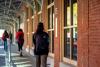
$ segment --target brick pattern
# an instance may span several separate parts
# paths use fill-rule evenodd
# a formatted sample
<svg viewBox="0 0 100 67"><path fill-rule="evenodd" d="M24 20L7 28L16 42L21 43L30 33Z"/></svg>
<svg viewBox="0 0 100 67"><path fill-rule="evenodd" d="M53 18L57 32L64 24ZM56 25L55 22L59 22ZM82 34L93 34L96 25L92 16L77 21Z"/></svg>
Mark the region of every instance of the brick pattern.
<svg viewBox="0 0 100 67"><path fill-rule="evenodd" d="M62 49L60 48L60 42L61 42L60 36L62 35L60 33L61 32L61 29L60 29L61 28L61 23L62 21L61 21L62 16L61 15L62 14L62 0L54 0L54 13L55 13L55 17L54 20L55 22L54 22L54 31L55 31L55 35L54 35L54 55L55 57L54 57L54 67L59 67L60 64L60 50ZM56 37L56 26L57 26L57 37ZM57 19L57 23L56 23L56 19ZM57 25L56 24L57 24Z"/></svg>
<svg viewBox="0 0 100 67"><path fill-rule="evenodd" d="M89 26L88 17L88 0L78 0L78 67L88 67L88 48L89 42L88 41L89 37L88 32L89 34L88 30L89 32L88 24Z"/></svg>
<svg viewBox="0 0 100 67"><path fill-rule="evenodd" d="M28 15L29 19L28 26L29 38L28 36L29 39L28 40L30 48L32 47L32 33L33 29L32 18L32 11L31 7L28 7Z"/></svg>
<svg viewBox="0 0 100 67"><path fill-rule="evenodd" d="M48 29L48 19L47 6L47 0L43 0L42 13L42 21L44 24L44 28L46 32Z"/></svg>
<svg viewBox="0 0 100 67"><path fill-rule="evenodd" d="M99 38L100 34L99 35L100 31L100 7L99 9L100 5L100 0L77 0L78 2L78 67L99 67L100 65L100 45L99 47L100 43L100 36ZM61 30L60 27L61 29L62 18L61 13L62 15L62 4L63 0L54 0L54 7L55 17L55 21L56 23L56 18L58 19L57 28L57 33L58 31L57 35L58 35L56 38L54 34L54 53L55 54L54 57L54 67L59 67L60 59L60 53L61 47L60 49L61 42L60 44L61 38L60 40L61 34L60 35ZM48 21L47 16L47 0L43 0L43 5L42 16L42 20L44 24L45 28L46 32L47 30L47 21L48 23L47 19ZM35 11L34 16L34 32L35 32L37 24L38 24L38 18L37 11ZM25 21L25 36L27 36L27 24ZM53 31L56 31L56 26L55 24L55 30ZM27 37L24 38L26 38L25 40L27 41ZM57 12L56 10L57 7ZM31 25L30 23L29 26Z"/></svg>
<svg viewBox="0 0 100 67"><path fill-rule="evenodd" d="M99 61L100 57L100 33L99 35L100 31L100 0L89 0L89 67L100 67L100 59Z"/></svg>
<svg viewBox="0 0 100 67"><path fill-rule="evenodd" d="M24 44L26 48L27 46L28 43L27 42L27 36L28 28L27 21L27 17L25 17L24 28L24 38L25 40ZM23 6L25 7L23 8L26 15L27 11L27 7Z"/></svg>
<svg viewBox="0 0 100 67"><path fill-rule="evenodd" d="M100 17L99 19L100 15L100 7L99 9L100 5L100 0L78 0L78 10L79 8L78 13L78 67L99 67L100 65L100 60L97 59L100 59L100 45L99 47L100 43L100 34L98 34L100 31Z"/></svg>

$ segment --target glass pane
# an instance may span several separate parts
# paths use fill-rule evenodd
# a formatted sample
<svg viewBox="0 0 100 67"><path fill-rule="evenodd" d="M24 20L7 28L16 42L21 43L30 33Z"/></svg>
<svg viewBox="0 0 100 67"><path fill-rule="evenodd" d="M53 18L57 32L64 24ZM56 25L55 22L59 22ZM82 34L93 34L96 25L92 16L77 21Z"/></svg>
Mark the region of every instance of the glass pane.
<svg viewBox="0 0 100 67"><path fill-rule="evenodd" d="M54 7L50 8L48 10L48 29L53 29L54 27Z"/></svg>
<svg viewBox="0 0 100 67"><path fill-rule="evenodd" d="M32 31L34 32L34 23L34 19L32 19L33 24L31 25L33 25L32 29L33 29Z"/></svg>
<svg viewBox="0 0 100 67"><path fill-rule="evenodd" d="M50 44L49 49L50 47L50 52L52 52L51 47L51 43L52 45L51 40L51 32L49 30L48 32L50 39Z"/></svg>
<svg viewBox="0 0 100 67"><path fill-rule="evenodd" d="M65 29L64 32L64 57L70 58L70 29Z"/></svg>
<svg viewBox="0 0 100 67"><path fill-rule="evenodd" d="M41 18L42 20L41 15L42 14L39 14L38 17L38 21L41 22Z"/></svg>
<svg viewBox="0 0 100 67"><path fill-rule="evenodd" d="M34 10L32 9L31 8L32 12L32 17L34 14Z"/></svg>
<svg viewBox="0 0 100 67"><path fill-rule="evenodd" d="M75 28L73 28L73 44L72 51L73 49L72 53L73 51L72 55L72 58L75 60L77 60L77 27Z"/></svg>
<svg viewBox="0 0 100 67"><path fill-rule="evenodd" d="M52 8L52 29L54 29L54 5Z"/></svg>
<svg viewBox="0 0 100 67"><path fill-rule="evenodd" d="M26 10L26 19L28 19L28 7Z"/></svg>
<svg viewBox="0 0 100 67"><path fill-rule="evenodd" d="M54 53L54 31L52 31L52 53Z"/></svg>
<svg viewBox="0 0 100 67"><path fill-rule="evenodd" d="M70 7L67 7L67 26L70 26L71 25L71 21L70 23L71 20L70 15Z"/></svg>
<svg viewBox="0 0 100 67"><path fill-rule="evenodd" d="M77 25L77 3L74 3L73 6L73 25Z"/></svg>
<svg viewBox="0 0 100 67"><path fill-rule="evenodd" d="M41 3L42 3L42 0L37 0Z"/></svg>
<svg viewBox="0 0 100 67"><path fill-rule="evenodd" d="M73 0L73 3L76 3L77 1L78 0Z"/></svg>
<svg viewBox="0 0 100 67"><path fill-rule="evenodd" d="M48 0L48 5L53 1L49 0Z"/></svg>
<svg viewBox="0 0 100 67"><path fill-rule="evenodd" d="M68 0L64 0L64 25L65 27L70 25L70 1Z"/></svg>
<svg viewBox="0 0 100 67"><path fill-rule="evenodd" d="M48 29L50 29L50 18L49 13L50 15L50 9L48 9Z"/></svg>
<svg viewBox="0 0 100 67"><path fill-rule="evenodd" d="M54 2L54 0L51 1Z"/></svg>
<svg viewBox="0 0 100 67"><path fill-rule="evenodd" d="M48 5L54 2L54 0L48 0Z"/></svg>
<svg viewBox="0 0 100 67"><path fill-rule="evenodd" d="M38 12L41 10L41 5L38 3L37 2Z"/></svg>

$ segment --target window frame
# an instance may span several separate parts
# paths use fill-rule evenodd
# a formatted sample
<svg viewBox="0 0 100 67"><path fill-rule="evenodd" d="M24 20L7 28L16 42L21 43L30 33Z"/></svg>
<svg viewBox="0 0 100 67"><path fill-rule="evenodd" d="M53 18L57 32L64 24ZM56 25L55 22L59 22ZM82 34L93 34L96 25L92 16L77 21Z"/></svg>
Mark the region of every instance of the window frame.
<svg viewBox="0 0 100 67"><path fill-rule="evenodd" d="M50 20L51 20L50 24L52 24L50 29L48 25L48 29L47 27L48 30L47 31L51 33L50 36L51 37L50 44L50 50L49 55L52 57L54 57L54 43L52 46L51 42L52 44L52 35L54 34L54 20L53 15L54 11L53 7L54 9L54 2L53 2L49 4L47 4L47 15L48 17L49 15L48 11L49 12L48 10L50 10L50 12L52 15ZM46 24L49 24L49 16L48 18L48 23ZM53 13L52 11L53 9ZM48 2L47 1L47 3L48 3ZM53 31L53 34L52 33ZM55 36L53 36L53 37L54 37ZM54 42L54 41L53 40L53 42Z"/></svg>
<svg viewBox="0 0 100 67"><path fill-rule="evenodd" d="M63 51L62 55L63 53L63 58L62 58L64 62L71 63L69 64L74 64L76 67L77 63L77 60L73 60L72 58L73 52L73 47L72 49L73 45L73 33L74 35L73 30L75 28L77 28L77 25L73 25L73 13L74 9L73 11L73 5L74 3L70 0L72 2L69 2L70 10L70 19L71 25L69 26L65 25L68 23L65 24L66 21L67 23L66 17L67 19L67 5L64 4L68 3L64 1L66 0L62 1L64 2L63 5L64 3L63 8L64 12L63 10L64 14L63 12L64 16L63 14L64 18L62 19L64 19L63 28L63 35L65 34L64 31L64 30L69 29L70 29L70 34L71 32L70 38L71 36L70 41L70 58L64 57L64 52L65 52L63 48L62 51ZM65 43L64 45L64 40L63 41L63 46L62 46L64 49ZM63 37L63 39L64 39L64 35ZM77 2L76 1L76 3L77 3ZM66 16L65 17L65 15L66 15ZM72 29L72 30L71 31L71 29Z"/></svg>

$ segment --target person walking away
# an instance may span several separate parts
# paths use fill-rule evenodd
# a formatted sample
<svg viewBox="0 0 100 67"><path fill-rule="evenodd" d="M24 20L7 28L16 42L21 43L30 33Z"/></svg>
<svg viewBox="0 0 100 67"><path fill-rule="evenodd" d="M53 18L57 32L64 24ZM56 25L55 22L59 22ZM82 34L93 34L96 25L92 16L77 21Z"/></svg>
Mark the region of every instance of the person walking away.
<svg viewBox="0 0 100 67"><path fill-rule="evenodd" d="M19 29L17 33L16 34L16 38L18 46L18 51L20 52L20 56L23 56L22 51L23 46L24 42L24 34L22 29Z"/></svg>
<svg viewBox="0 0 100 67"><path fill-rule="evenodd" d="M36 56L36 67L48 67L46 66L47 60L47 59L49 51L49 36L44 30L43 22L42 24L41 21L38 25L36 32L33 34L33 38L34 48L34 53Z"/></svg>
<svg viewBox="0 0 100 67"><path fill-rule="evenodd" d="M4 50L7 51L8 51L7 39L8 37L9 39L9 36L6 30L5 30L2 36L2 40L4 41Z"/></svg>

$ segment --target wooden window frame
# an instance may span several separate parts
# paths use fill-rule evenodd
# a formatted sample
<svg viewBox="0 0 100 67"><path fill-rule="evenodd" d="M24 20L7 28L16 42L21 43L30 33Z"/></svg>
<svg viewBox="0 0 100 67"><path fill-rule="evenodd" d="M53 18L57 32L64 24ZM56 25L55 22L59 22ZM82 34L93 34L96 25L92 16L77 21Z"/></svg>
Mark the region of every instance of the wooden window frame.
<svg viewBox="0 0 100 67"><path fill-rule="evenodd" d="M70 9L71 7L70 12L70 19L71 25L69 26L65 26L65 15L62 16L64 16L63 20L64 18L63 29L62 27L63 31L62 30L63 34L64 35L64 30L68 29L72 29L77 28L77 25L73 25L73 18L72 20L73 16L73 4L71 0L70 5ZM68 58L64 57L64 50L65 49L62 49L63 53L62 52L63 59L62 57L63 62L75 65L76 67L77 65L77 61L72 59L72 56L73 52L72 51L73 47L72 49L73 44L72 40L70 40L71 44L70 42L70 58ZM71 35L69 36L73 36L73 29L72 31L70 30ZM64 48L64 44L64 40L62 40L63 43L61 44L63 44L62 47L63 48ZM65 6L63 6L63 11L64 9L63 13L64 12L63 14L65 14L64 10L65 11L64 7L65 9ZM62 38L64 39L64 36ZM73 39L73 37L70 38ZM64 2L63 4L65 4ZM63 1L64 1L65 0L63 0ZM66 15L67 15L67 14L66 13ZM67 19L67 16L66 17ZM67 22L67 21L66 20L66 22Z"/></svg>
<svg viewBox="0 0 100 67"><path fill-rule="evenodd" d="M51 11L54 5L54 2L52 2L52 3L48 5L47 3L47 17L49 15L48 12L49 8L51 13L53 11ZM47 31L51 33L50 35L51 37L51 42L52 44L52 32L54 32L54 25L52 29L51 27L49 30L49 27ZM54 57L54 53L52 53L52 45L51 43L50 45L50 50L51 52L49 52L49 56L52 57ZM53 22L52 16L51 19ZM47 2L48 4L48 1ZM49 21L49 18L48 19ZM47 22L47 24L48 24L48 23ZM53 24L51 26L54 24L50 23Z"/></svg>

